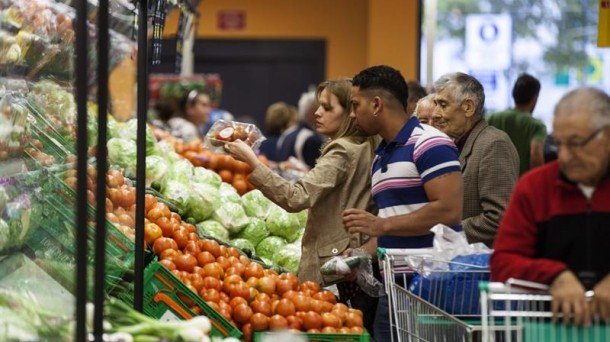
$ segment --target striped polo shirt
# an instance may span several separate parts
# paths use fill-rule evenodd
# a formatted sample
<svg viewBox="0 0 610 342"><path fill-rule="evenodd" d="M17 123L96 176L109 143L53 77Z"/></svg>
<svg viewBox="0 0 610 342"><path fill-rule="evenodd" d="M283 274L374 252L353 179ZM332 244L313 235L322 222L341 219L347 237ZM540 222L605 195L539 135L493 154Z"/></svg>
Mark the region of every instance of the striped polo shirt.
<svg viewBox="0 0 610 342"><path fill-rule="evenodd" d="M382 141L376 151L376 155L372 168L372 195L379 209L378 216L383 218L411 213L429 203L424 187L426 182L446 173L461 171L458 156L458 151L452 140L443 133L430 126L420 124L416 117L411 117L392 142ZM428 235L412 237L390 236L379 236L378 241L378 246L388 248L416 248L431 247L434 235L432 232ZM459 225L453 229L461 231L463 227Z"/></svg>

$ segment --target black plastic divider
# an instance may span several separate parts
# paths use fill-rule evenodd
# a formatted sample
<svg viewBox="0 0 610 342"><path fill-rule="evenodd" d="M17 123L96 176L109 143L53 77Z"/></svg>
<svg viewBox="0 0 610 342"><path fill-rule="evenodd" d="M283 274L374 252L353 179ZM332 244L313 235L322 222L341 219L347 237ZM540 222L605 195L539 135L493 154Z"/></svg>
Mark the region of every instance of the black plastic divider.
<svg viewBox="0 0 610 342"><path fill-rule="evenodd" d="M138 19L138 49L137 72L137 158L136 181L136 207L135 242L134 309L142 312L143 308L144 276L144 230L145 208L145 179L146 157L146 133L148 98L148 41L147 37L148 25L148 0L139 0Z"/></svg>
<svg viewBox="0 0 610 342"><path fill-rule="evenodd" d="M87 222L87 119L87 96L88 90L87 83L88 79L87 70L87 17L88 7L87 0L79 0L75 3L77 12L75 29L76 43L76 54L74 67L75 81L75 94L77 109L77 179L76 232L77 247L76 252L76 301L75 318L76 322L75 341L87 341L86 314L87 290L87 230L85 229Z"/></svg>
<svg viewBox="0 0 610 342"><path fill-rule="evenodd" d="M109 5L108 0L99 0L97 17L98 21L97 44L98 65L97 70L98 77L97 81L98 123L98 135L96 159L97 171L96 205L95 246L95 286L93 330L95 341L103 341L104 327L103 328L105 288L105 275L106 262L105 258L107 229L106 224L106 187L107 155L107 118L109 95L108 81L109 73Z"/></svg>

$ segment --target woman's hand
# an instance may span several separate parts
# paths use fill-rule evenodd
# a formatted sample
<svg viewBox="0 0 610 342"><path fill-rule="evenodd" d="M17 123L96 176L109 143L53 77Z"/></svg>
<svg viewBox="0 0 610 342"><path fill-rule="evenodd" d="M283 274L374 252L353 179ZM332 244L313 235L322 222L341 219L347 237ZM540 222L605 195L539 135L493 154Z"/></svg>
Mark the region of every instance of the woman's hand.
<svg viewBox="0 0 610 342"><path fill-rule="evenodd" d="M250 146L241 140L234 140L236 141L224 143L224 150L237 160L247 163L253 170L259 162L259 161L256 155Z"/></svg>

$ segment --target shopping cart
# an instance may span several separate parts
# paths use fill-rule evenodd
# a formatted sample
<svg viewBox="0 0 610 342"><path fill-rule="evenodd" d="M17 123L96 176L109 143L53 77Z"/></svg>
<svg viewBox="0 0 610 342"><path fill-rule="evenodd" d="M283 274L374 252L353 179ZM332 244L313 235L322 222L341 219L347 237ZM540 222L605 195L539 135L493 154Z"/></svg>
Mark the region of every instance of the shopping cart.
<svg viewBox="0 0 610 342"><path fill-rule="evenodd" d="M481 340L481 320L478 281L489 279L489 267L434 259L430 249L379 249L379 255L381 260L386 292L388 296L392 341L461 341L470 342ZM445 266L446 270L428 273L422 268L411 268L407 261L409 257L413 262L419 260L421 265L432 262Z"/></svg>
<svg viewBox="0 0 610 342"><path fill-rule="evenodd" d="M484 342L552 342L582 341L591 342L610 341L610 324L594 319L591 325L587 327L572 325L563 325L559 316L558 323L553 323L550 308L551 297L548 293L548 286L541 284L511 279L505 283L480 283L481 294L482 324L483 328L482 333ZM588 291L586 296L590 299L594 293Z"/></svg>

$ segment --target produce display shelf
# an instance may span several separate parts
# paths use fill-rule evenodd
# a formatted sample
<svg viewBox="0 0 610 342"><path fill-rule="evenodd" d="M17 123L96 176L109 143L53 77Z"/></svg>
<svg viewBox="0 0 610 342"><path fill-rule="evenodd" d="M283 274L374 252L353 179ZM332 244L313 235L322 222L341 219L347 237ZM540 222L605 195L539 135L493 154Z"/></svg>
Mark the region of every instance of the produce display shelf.
<svg viewBox="0 0 610 342"><path fill-rule="evenodd" d="M157 261L152 261L146 268L144 272L144 282L145 286L143 298L144 306L143 310L145 314L153 318L164 320L185 320L197 316L190 308L195 306L201 309L205 316L209 318L212 324L211 336L226 337L231 336L237 338L241 338L242 334L240 330L232 324L201 299L198 295L194 293L168 270ZM133 292L131 288L129 290L119 294L118 298L130 305L133 305Z"/></svg>

